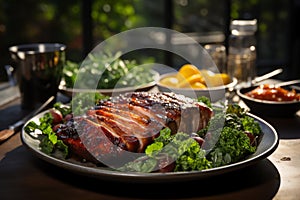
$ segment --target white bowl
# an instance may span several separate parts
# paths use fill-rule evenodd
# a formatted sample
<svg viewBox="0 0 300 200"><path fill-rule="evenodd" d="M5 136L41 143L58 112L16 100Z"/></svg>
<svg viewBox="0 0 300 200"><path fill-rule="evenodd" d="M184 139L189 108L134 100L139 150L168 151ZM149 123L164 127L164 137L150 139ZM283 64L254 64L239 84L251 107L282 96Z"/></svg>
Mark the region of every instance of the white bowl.
<svg viewBox="0 0 300 200"><path fill-rule="evenodd" d="M211 87L202 89L182 88L172 87L168 87L160 83L160 80L170 76L174 76L177 72L171 72L173 73L168 73L161 75L158 82L157 83L158 90L162 92L173 92L179 94L180 94L193 98L195 98L203 96L207 97L212 101L210 102L215 102L220 100L225 99L225 95L227 90L230 88L234 88L234 87L237 83L238 82L236 78L232 78L232 81L228 84L215 87Z"/></svg>

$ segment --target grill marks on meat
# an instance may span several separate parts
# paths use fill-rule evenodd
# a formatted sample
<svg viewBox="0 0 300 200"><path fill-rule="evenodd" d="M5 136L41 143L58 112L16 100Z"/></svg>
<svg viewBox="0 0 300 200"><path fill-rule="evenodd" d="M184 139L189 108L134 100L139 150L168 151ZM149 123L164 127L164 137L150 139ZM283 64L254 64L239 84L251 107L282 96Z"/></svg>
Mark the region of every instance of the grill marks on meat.
<svg viewBox="0 0 300 200"><path fill-rule="evenodd" d="M164 124L172 123L175 122L176 127L172 128L173 133L180 131L189 132L194 132L203 128L206 126L212 115L212 110L202 103L196 102L192 99L184 96L173 93L158 93L138 92L133 93L129 93L112 98L110 102L104 101L99 104L100 107L107 104L116 106L120 105L127 105L133 107L128 109L134 110L138 110L138 112L144 112L144 114L155 119ZM189 124L190 121L193 121L193 123ZM183 121L181 124L181 119ZM143 108L143 111L140 109ZM191 125L189 129L189 125Z"/></svg>
<svg viewBox="0 0 300 200"><path fill-rule="evenodd" d="M180 95L172 93L160 93L138 92L134 92L112 97L108 100L105 100L98 103L93 110L87 111L86 116L82 116L76 117L77 131L82 141L90 153L97 159L102 161L108 159L108 156L117 157L121 156L125 150L130 152L139 153L143 153L147 145L153 142L154 138L158 137L160 130L166 127L170 128L173 134L182 131L188 133L196 132L206 126L213 114L211 109L204 104L197 102L190 98Z"/></svg>
<svg viewBox="0 0 300 200"><path fill-rule="evenodd" d="M154 138L158 135L160 130L165 126L157 121L145 115L131 112L127 107L127 111L124 106L117 109L110 107L101 106L101 109L97 108L94 113L96 117L99 124L104 124L110 127L112 131L110 132L114 137L118 137L122 138L122 141L126 141L128 138L131 140L135 139L139 141L137 145L135 142L133 146L131 142L125 142L126 150L134 152L143 152L146 146L152 142ZM123 110L119 109L123 107ZM89 112L89 116L90 114L93 112Z"/></svg>
<svg viewBox="0 0 300 200"><path fill-rule="evenodd" d="M94 158L99 161L105 162L110 160L114 160L120 156L125 146L124 147L125 142L122 141L122 137L115 137L111 135L111 131L109 126L103 126L103 124L97 123L87 118L82 117L76 120L77 126L77 131L79 134L81 140L85 147ZM130 144L130 139L126 141Z"/></svg>

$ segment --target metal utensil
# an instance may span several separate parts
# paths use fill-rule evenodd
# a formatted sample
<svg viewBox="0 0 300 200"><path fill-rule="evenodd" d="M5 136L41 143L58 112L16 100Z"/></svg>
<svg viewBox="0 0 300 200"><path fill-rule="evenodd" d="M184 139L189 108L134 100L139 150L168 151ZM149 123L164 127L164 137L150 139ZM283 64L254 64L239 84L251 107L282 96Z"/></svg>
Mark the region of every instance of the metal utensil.
<svg viewBox="0 0 300 200"><path fill-rule="evenodd" d="M296 79L298 80L294 80L282 82L274 84L276 87L281 87L291 85L300 83L300 79Z"/></svg>
<svg viewBox="0 0 300 200"><path fill-rule="evenodd" d="M282 68L278 68L278 69L272 71L265 74L261 76L258 76L251 81L251 86L257 85L258 83L268 79L269 78L270 78L281 73L283 70ZM228 89L227 98L228 99L229 99L228 103L233 102L238 102L239 100L239 99L236 93L236 90L242 87L238 84L233 87Z"/></svg>
<svg viewBox="0 0 300 200"><path fill-rule="evenodd" d="M253 79L251 83L253 85L254 85L262 81L272 77L281 73L283 70L282 68L279 68L275 70L265 74L261 76L259 76Z"/></svg>
<svg viewBox="0 0 300 200"><path fill-rule="evenodd" d="M6 140L16 133L16 132L20 130L20 129L24 124L27 121L32 117L40 112L44 109L53 101L55 97L53 96L52 96L38 108L26 116L24 118L9 126L8 129L3 129L5 130L0 131L0 143Z"/></svg>

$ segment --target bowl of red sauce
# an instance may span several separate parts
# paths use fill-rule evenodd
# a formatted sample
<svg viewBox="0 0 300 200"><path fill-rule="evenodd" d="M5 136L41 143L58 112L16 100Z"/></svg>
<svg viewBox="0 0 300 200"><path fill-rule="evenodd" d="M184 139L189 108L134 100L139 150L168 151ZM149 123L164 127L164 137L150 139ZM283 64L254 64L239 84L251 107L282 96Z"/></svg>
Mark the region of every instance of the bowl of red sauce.
<svg viewBox="0 0 300 200"><path fill-rule="evenodd" d="M294 89L291 89L287 87L277 87L276 85L266 84L261 84L261 85L245 88L241 88L237 90L237 94L250 110L251 113L260 115L264 116L283 117L290 117L295 116L300 109L300 92Z"/></svg>

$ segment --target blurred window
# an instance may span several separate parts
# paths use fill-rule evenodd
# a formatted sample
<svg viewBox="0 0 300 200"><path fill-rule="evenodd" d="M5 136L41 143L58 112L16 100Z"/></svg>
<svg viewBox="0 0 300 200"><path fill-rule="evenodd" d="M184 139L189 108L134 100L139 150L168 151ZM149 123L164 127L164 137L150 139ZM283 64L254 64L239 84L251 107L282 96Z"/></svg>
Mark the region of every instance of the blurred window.
<svg viewBox="0 0 300 200"><path fill-rule="evenodd" d="M256 0L155 0L148 1L134 0L111 1L107 0L66 0L62 1L48 0L24 0L20 1L14 0L0 0L0 53L0 65L3 66L9 63L8 47L15 44L37 42L59 42L67 44L67 58L79 62L95 45L109 37L120 32L138 27L144 27L149 26L170 28L189 35L203 45L207 43L222 43L226 46L230 19L247 19L258 18L257 45L258 52L257 69L258 73L263 73L281 66L285 69L282 78L299 76L299 37L296 31L299 19L299 0L288 1L284 0L266 0L262 1ZM152 50L148 50L147 55L152 56L159 61L167 62L171 55L165 51L163 55ZM0 67L0 81L5 79L4 67ZM172 59L175 68L177 59Z"/></svg>

